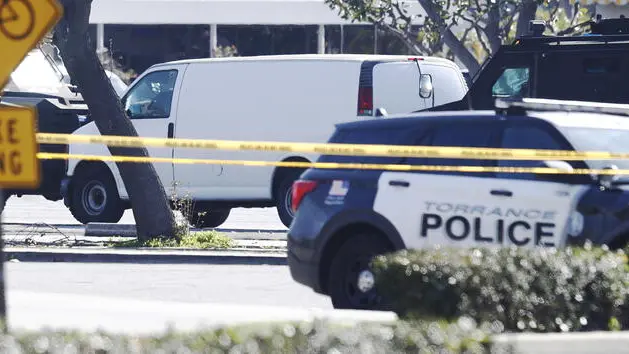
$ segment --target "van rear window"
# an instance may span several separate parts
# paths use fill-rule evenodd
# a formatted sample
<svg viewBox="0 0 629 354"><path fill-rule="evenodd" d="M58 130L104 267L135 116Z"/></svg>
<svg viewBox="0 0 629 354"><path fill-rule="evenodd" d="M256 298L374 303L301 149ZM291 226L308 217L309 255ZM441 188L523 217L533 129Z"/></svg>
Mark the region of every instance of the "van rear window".
<svg viewBox="0 0 629 354"><path fill-rule="evenodd" d="M337 130L329 141L330 143L347 144L366 144L389 145L412 145L409 141L415 135L407 128L396 127L389 129L364 129L342 130ZM396 157L366 156L323 155L319 158L319 162L348 163L390 164L401 163L402 158Z"/></svg>

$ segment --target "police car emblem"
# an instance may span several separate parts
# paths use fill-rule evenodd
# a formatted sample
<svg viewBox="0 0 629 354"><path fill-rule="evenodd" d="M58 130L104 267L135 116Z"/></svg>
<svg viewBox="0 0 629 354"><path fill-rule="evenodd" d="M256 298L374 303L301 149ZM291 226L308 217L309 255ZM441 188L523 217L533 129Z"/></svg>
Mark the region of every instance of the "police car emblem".
<svg viewBox="0 0 629 354"><path fill-rule="evenodd" d="M330 189L326 198L325 203L327 205L342 205L349 190L350 185L349 181L341 180L333 180Z"/></svg>

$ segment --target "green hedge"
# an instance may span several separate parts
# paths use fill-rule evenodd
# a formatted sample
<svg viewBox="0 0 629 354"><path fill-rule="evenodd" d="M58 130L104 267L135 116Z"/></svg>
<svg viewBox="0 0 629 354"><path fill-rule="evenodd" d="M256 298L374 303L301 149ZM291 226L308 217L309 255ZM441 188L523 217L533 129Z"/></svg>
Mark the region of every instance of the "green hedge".
<svg viewBox="0 0 629 354"><path fill-rule="evenodd" d="M46 353L50 354L63 353L192 353L445 353L485 353L490 351L488 336L493 333L489 326L477 326L470 320L461 320L456 323L434 322L400 322L394 325L364 324L348 327L343 327L322 322L295 324L278 324L271 326L245 327L190 333L182 333L170 332L160 336L142 337L111 335L100 333L89 334L76 332L42 332L0 336L0 353Z"/></svg>
<svg viewBox="0 0 629 354"><path fill-rule="evenodd" d="M494 322L510 332L550 332L604 330L629 328L629 275L625 253L621 251L614 252L586 245L580 249L567 248L563 249L541 248L530 250L519 248L485 249L452 249L408 250L377 257L373 262L377 288L400 316L407 318L425 318L432 317L452 320L461 316L469 316L479 322Z"/></svg>

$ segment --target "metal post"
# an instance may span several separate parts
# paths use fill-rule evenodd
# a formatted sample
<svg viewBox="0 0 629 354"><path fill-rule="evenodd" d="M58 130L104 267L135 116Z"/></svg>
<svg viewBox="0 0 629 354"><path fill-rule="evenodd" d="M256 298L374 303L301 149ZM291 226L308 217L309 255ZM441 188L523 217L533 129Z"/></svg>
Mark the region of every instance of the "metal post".
<svg viewBox="0 0 629 354"><path fill-rule="evenodd" d="M374 25L374 54L378 54L378 30L377 25Z"/></svg>
<svg viewBox="0 0 629 354"><path fill-rule="evenodd" d="M106 52L105 41L104 24L100 23L96 25L96 48L97 54L102 61L102 54Z"/></svg>
<svg viewBox="0 0 629 354"><path fill-rule="evenodd" d="M1 332L6 334L8 331L8 322L6 308L5 276L4 267L5 258L3 236L2 238L3 230L1 216L1 212L3 212L5 208L5 200L2 189L0 189L0 207L1 205L0 214L0 320Z"/></svg>
<svg viewBox="0 0 629 354"><path fill-rule="evenodd" d="M215 24L211 24L210 27L210 58L212 58L216 57L217 43L217 25Z"/></svg>
<svg viewBox="0 0 629 354"><path fill-rule="evenodd" d="M318 48L318 54L325 54L325 26L323 25L319 25L318 28L318 42L317 40Z"/></svg>
<svg viewBox="0 0 629 354"><path fill-rule="evenodd" d="M344 38L345 40L344 31L344 26L342 23L340 26L340 53L343 54L344 52Z"/></svg>

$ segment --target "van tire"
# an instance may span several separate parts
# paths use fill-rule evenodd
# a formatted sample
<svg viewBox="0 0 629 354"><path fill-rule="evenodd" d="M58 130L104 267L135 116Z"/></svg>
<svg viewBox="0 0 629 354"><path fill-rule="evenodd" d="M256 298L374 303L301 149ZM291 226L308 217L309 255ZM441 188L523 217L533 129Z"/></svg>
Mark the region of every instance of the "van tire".
<svg viewBox="0 0 629 354"><path fill-rule="evenodd" d="M292 205L292 185L300 176L303 171L299 170L300 171L288 171L282 178L275 193L275 202L279 217L281 221L287 228L291 225L294 215L291 209Z"/></svg>
<svg viewBox="0 0 629 354"><path fill-rule="evenodd" d="M71 199L69 209L76 220L84 224L92 222L117 223L122 217L125 210L122 202L119 196L115 181L109 170L105 167L101 166L92 166L79 169L72 179Z"/></svg>
<svg viewBox="0 0 629 354"><path fill-rule="evenodd" d="M373 257L394 251L392 246L376 233L362 232L350 236L340 247L330 262L329 274L327 287L334 309L372 310L389 310L389 307L379 294L375 288L365 292L361 292L358 287L359 274L366 271L373 275L369 267L369 263Z"/></svg>
<svg viewBox="0 0 629 354"><path fill-rule="evenodd" d="M220 209L209 211L196 211L192 212L188 218L188 222L194 227L199 228L214 228L218 227L224 223L228 218L232 209L227 209Z"/></svg>

